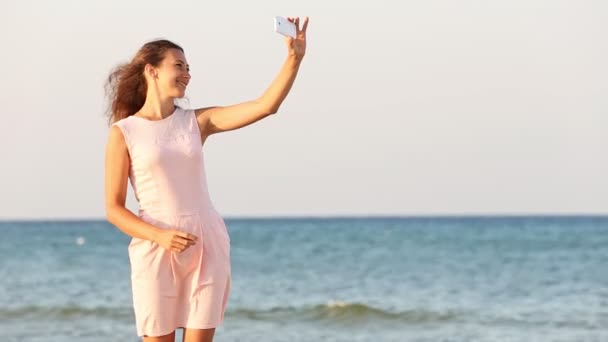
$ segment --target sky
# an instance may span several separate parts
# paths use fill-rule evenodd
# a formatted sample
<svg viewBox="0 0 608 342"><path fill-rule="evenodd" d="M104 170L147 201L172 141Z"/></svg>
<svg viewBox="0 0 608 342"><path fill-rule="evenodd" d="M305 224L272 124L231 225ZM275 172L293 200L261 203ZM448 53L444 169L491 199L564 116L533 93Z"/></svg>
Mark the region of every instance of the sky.
<svg viewBox="0 0 608 342"><path fill-rule="evenodd" d="M0 219L101 219L105 217L103 184L105 147L108 135L104 83L112 68L129 60L146 41L165 37L183 46L193 75L187 93L190 108L238 103L260 96L278 72L287 55L283 38L272 30L273 16L310 16L307 53L294 86L277 114L241 129L210 136L203 149L210 195L217 210L226 217L285 216L332 216L512 214L608 214L608 40L608 3L604 1L521 0L503 1L462 0L388 1L179 1L122 1L12 0L0 4L1 65L0 90L1 117L0 136ZM126 206L138 210L131 188Z"/></svg>

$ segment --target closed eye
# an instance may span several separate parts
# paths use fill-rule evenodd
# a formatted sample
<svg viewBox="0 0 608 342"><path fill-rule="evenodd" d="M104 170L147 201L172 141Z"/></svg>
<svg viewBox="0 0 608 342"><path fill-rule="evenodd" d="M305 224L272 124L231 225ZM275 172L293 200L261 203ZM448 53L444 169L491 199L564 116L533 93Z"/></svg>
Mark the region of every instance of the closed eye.
<svg viewBox="0 0 608 342"><path fill-rule="evenodd" d="M183 66L183 64L181 63L176 63L176 67L177 66L181 69ZM186 66L186 70L189 72L190 71L190 67L188 66Z"/></svg>

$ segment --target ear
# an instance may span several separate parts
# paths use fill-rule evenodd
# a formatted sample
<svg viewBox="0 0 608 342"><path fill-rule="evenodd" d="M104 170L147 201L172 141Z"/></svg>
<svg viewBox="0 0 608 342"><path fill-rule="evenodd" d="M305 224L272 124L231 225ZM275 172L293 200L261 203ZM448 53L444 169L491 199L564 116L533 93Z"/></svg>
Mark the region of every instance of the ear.
<svg viewBox="0 0 608 342"><path fill-rule="evenodd" d="M158 76L158 74L156 70L152 65L148 64L146 64L144 69L146 74L151 77L153 78L157 78Z"/></svg>

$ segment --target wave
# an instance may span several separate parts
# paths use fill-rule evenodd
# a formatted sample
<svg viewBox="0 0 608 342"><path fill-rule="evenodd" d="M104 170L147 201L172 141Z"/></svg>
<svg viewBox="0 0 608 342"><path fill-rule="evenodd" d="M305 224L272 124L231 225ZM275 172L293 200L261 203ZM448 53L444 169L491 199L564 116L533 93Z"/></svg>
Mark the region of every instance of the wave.
<svg viewBox="0 0 608 342"><path fill-rule="evenodd" d="M43 306L28 306L13 308L0 308L0 321L11 319L29 319L33 318L47 320L59 320L86 317L90 317L122 320L123 319L129 319L133 317L133 310L129 307L98 307L90 308L70 305L72 306L51 307Z"/></svg>
<svg viewBox="0 0 608 342"><path fill-rule="evenodd" d="M330 302L329 303L302 307L277 307L265 309L256 309L242 308L228 309L226 316L241 319L276 321L299 321L340 322L391 321L418 323L448 321L457 319L459 315L452 312L437 312L421 310L414 310L402 312L392 312L358 303ZM48 307L41 306L27 306L10 309L6 308L0 308L0 320L19 319L32 319L57 320L91 317L106 319L127 320L133 318L133 311L131 307L97 307L91 308L76 306Z"/></svg>
<svg viewBox="0 0 608 342"><path fill-rule="evenodd" d="M415 324L452 321L457 321L462 318L462 314L457 312L451 311L442 312L417 309L400 312L395 312L373 307L359 303L335 302L328 303L303 307L276 307L263 310L257 309L252 309L238 308L228 313L227 315L254 320L283 321L307 321L333 323L354 323L377 322L394 322Z"/></svg>
<svg viewBox="0 0 608 342"><path fill-rule="evenodd" d="M495 316L473 312L451 310L441 311L422 309L413 309L399 312L376 308L365 304L334 301L324 304L296 307L274 307L265 309L247 308L229 308L226 314L227 320L235 319L286 323L305 323L346 325L383 324L397 324L401 325L469 323L491 326L499 325L516 326L524 325L563 326L586 328L592 328L607 323L608 316L603 316L597 321L586 320L582 317L573 317L567 320L540 319L537 317L533 320L520 317ZM30 319L49 321L64 321L85 318L132 321L134 317L132 307L97 307L91 308L76 306L48 307L40 306L26 306L14 308L0 308L0 322L7 322L11 320Z"/></svg>

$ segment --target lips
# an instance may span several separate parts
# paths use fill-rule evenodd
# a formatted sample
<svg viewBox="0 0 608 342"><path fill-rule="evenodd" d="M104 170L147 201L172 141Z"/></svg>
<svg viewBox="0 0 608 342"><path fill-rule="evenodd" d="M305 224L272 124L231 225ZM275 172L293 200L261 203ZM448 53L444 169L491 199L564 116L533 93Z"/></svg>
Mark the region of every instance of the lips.
<svg viewBox="0 0 608 342"><path fill-rule="evenodd" d="M187 85L186 83L180 81L176 82L185 89L186 89Z"/></svg>

